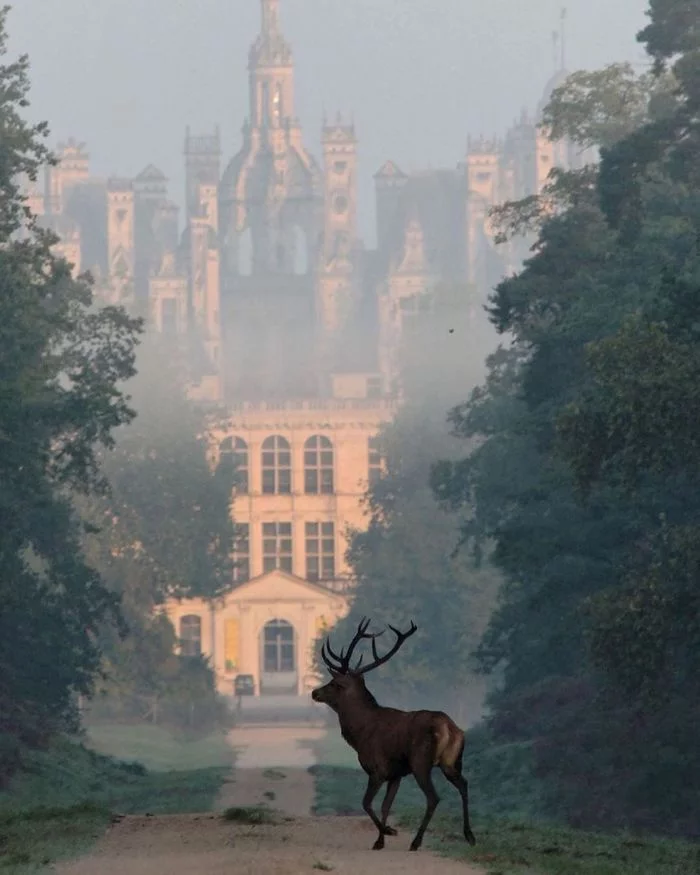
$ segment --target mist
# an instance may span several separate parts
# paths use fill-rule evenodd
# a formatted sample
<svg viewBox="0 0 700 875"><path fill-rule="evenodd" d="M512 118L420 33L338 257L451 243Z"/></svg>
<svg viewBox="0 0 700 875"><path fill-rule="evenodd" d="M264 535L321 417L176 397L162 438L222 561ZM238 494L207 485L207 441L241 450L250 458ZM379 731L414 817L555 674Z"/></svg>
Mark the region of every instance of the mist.
<svg viewBox="0 0 700 875"><path fill-rule="evenodd" d="M386 818L427 813L410 849L417 850L435 806L431 775L461 794L429 827L443 850L473 861L469 807L475 812L480 859L545 872L555 852L563 874L604 858L616 873L690 871L697 858L698 835L700 684L700 408L700 294L700 0L381 0L12 0L0 11L0 457L0 857L39 865L74 856L107 829L94 857L65 872L123 871L133 865L203 873L209 863L265 871L298 858L300 869L361 871L365 836L372 793L388 783L375 850L397 834ZM438 858L408 856L404 871L448 871Z"/></svg>
<svg viewBox="0 0 700 875"><path fill-rule="evenodd" d="M476 2L469 0L281 0L282 27L295 52L297 106L307 147L317 156L322 112L354 114L360 145L360 228L367 245L373 245L375 230L372 176L387 159L394 159L406 173L422 168L453 167L463 159L467 135L502 135L524 107L534 111L555 68L551 34L559 28L560 8L567 5L565 66L570 70L597 69L615 60L647 63L633 36L644 23L645 0L570 0L564 5L558 0ZM32 117L50 120L53 143L71 136L87 143L96 175L132 177L153 162L170 178L170 197L182 205L184 188L182 148L186 124L196 133L207 133L220 124L226 161L240 148L240 127L248 113L246 65L248 48L260 28L258 0L202 0L198 4L176 0L60 0L19 0L11 12L11 51L29 53L32 64Z"/></svg>

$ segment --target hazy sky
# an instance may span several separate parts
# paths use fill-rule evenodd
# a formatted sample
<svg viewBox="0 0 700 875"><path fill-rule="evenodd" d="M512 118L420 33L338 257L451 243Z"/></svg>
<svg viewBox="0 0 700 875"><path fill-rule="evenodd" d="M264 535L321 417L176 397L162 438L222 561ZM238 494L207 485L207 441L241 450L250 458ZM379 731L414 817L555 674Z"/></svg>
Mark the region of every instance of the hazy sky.
<svg viewBox="0 0 700 875"><path fill-rule="evenodd" d="M304 126L306 143L317 156L322 109L353 111L360 139L362 184L361 217L368 239L373 214L371 174L390 156L406 169L455 165L463 157L467 134L502 134L524 106L534 109L554 66L551 32L558 28L562 0L280 0L284 30L295 51L298 113ZM259 28L259 0L9 0L14 6L9 22L12 50L31 54L33 93L32 114L49 120L56 140L72 135L88 143L95 174L135 176L147 163L155 163L171 178L171 196L181 204L183 135L186 124L201 134L221 125L226 162L239 149L241 125L247 113L247 51ZM596 68L615 60L645 61L635 35L643 24L647 0L567 0L567 68Z"/></svg>

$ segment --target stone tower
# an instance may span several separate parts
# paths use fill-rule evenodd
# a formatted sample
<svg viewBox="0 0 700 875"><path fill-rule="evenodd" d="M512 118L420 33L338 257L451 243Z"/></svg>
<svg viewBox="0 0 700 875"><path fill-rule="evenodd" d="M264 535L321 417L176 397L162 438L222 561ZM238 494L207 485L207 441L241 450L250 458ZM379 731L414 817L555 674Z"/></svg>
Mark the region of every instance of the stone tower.
<svg viewBox="0 0 700 875"><path fill-rule="evenodd" d="M200 216L204 213L212 226L218 227L217 212L218 214L217 193L220 176L221 153L220 132L218 127L213 135L193 136L187 127L184 152L185 157L186 191L186 220Z"/></svg>
<svg viewBox="0 0 700 875"><path fill-rule="evenodd" d="M45 181L46 188L45 195L46 213L59 214L64 212L68 192L73 187L87 181L89 177L89 156L84 145L71 138L65 143L60 143L57 148L58 160L56 166L47 166Z"/></svg>
<svg viewBox="0 0 700 875"><path fill-rule="evenodd" d="M128 180L110 179L107 186L107 242L108 278L107 283L110 303L133 307L135 291L134 283L135 263L135 203L132 183Z"/></svg>
<svg viewBox="0 0 700 875"><path fill-rule="evenodd" d="M501 145L496 141L481 137L474 139L469 138L465 168L467 193L466 208L466 234L467 282L481 287L487 282L487 273L484 263L484 255L491 242L488 230L491 226L488 220L489 210L499 202L500 184L500 165Z"/></svg>
<svg viewBox="0 0 700 875"><path fill-rule="evenodd" d="M329 352L340 342L342 332L352 320L356 305L355 296L356 286L353 253L357 245L357 140L353 124L344 123L339 114L333 124L325 123L322 134L324 161L324 231L319 263L317 315L322 338L323 358L331 368L334 362L328 361Z"/></svg>
<svg viewBox="0 0 700 875"><path fill-rule="evenodd" d="M249 53L249 116L243 127L243 146L224 172L219 191L219 231L221 246L221 271L222 321L226 353L224 377L228 391L236 397L301 396L314 392L316 332L314 267L322 237L323 205L323 181L318 165L304 146L300 124L294 113L294 71L291 50L281 31L278 0L261 0L262 18L261 30Z"/></svg>

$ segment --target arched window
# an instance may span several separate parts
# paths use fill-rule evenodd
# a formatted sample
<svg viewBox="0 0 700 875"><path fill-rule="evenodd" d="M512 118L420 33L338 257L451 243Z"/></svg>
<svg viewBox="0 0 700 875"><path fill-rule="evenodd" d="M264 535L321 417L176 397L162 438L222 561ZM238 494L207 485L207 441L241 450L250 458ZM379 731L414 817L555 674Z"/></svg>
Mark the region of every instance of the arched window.
<svg viewBox="0 0 700 875"><path fill-rule="evenodd" d="M273 101L273 118L275 123L279 124L283 116L284 111L283 100L282 87L280 83L277 83L274 90Z"/></svg>
<svg viewBox="0 0 700 875"><path fill-rule="evenodd" d="M330 440L324 436L314 436L306 441L304 454L305 476L305 494L334 494L334 457L333 446Z"/></svg>
<svg viewBox="0 0 700 875"><path fill-rule="evenodd" d="M262 494L291 494L291 450L289 442L281 436L271 436L265 440L262 446Z"/></svg>
<svg viewBox="0 0 700 875"><path fill-rule="evenodd" d="M180 628L179 632L181 655L188 657L195 657L200 656L202 652L201 641L201 618L196 615L187 615L180 618Z"/></svg>
<svg viewBox="0 0 700 875"><path fill-rule="evenodd" d="M265 625L263 633L264 659L264 672L273 674L294 672L296 668L295 639L293 626L285 620L273 619Z"/></svg>
<svg viewBox="0 0 700 875"><path fill-rule="evenodd" d="M235 486L236 492L243 494L247 494L249 490L249 455L247 443L239 437L228 437L220 445L220 464L229 464L233 467L235 479Z"/></svg>

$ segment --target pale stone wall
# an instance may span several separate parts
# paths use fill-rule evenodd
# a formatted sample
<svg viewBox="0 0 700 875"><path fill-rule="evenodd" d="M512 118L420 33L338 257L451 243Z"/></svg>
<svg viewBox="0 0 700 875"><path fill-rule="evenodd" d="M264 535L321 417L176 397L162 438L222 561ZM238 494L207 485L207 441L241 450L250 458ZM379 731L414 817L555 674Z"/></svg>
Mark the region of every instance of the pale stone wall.
<svg viewBox="0 0 700 875"><path fill-rule="evenodd" d="M233 694L233 680L237 674L252 674L259 693L263 664L263 642L265 626L273 620L283 620L294 629L296 692L301 695L306 692L315 681L312 659L314 641L324 628L331 626L347 612L347 598L279 571L275 571L244 584L214 606L199 600L175 601L168 604L167 614L179 636L181 618L193 615L198 616L202 624L201 649L212 660L220 693Z"/></svg>
<svg viewBox="0 0 700 875"><path fill-rule="evenodd" d="M349 572L345 557L347 546L346 527L365 528L366 522L363 500L367 490L369 463L369 440L377 435L384 423L392 419L396 409L395 403L384 400L348 399L344 400L305 401L276 404L245 404L234 412L225 431L218 431L213 437L214 452L225 438L241 438L248 447L249 493L236 497L233 512L235 523L249 525L251 577L263 574L262 524L266 522L291 522L293 527L293 574L306 577L305 522L333 522L335 526L336 577L343 579ZM307 440L317 435L326 437L332 442L334 453L334 493L330 495L310 495L305 493L304 449ZM285 438L292 447L291 494L269 495L262 493L262 445L267 438L276 435Z"/></svg>

